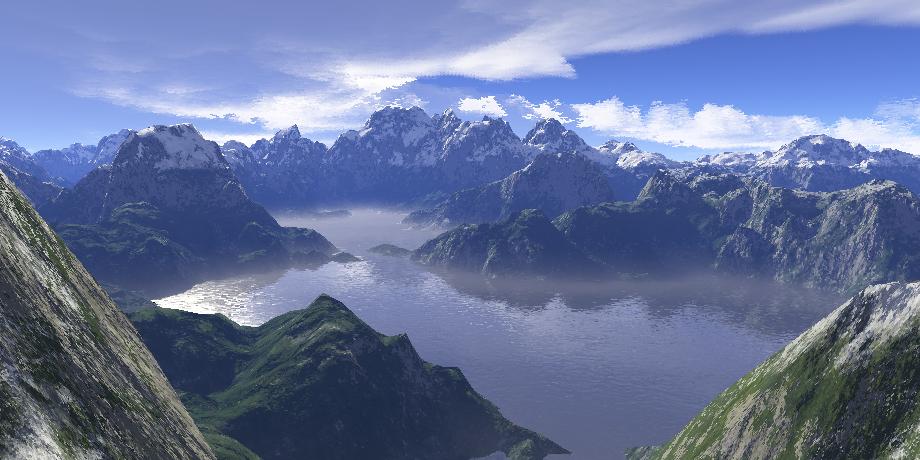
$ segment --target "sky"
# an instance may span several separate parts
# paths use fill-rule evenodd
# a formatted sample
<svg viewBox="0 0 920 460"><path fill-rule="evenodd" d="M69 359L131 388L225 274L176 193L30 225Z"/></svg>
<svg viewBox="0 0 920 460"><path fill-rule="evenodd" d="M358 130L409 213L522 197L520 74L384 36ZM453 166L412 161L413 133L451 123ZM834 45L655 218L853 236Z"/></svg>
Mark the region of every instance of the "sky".
<svg viewBox="0 0 920 460"><path fill-rule="evenodd" d="M154 2L33 0L0 4L0 102L0 136L12 138L30 150L62 147L74 142L92 143L119 129L192 121L206 137L219 142L234 139L249 143L296 123L304 136L331 144L342 131L360 127L372 111L388 105L419 106L432 114L451 108L464 119L503 116L521 137L541 118L557 118L595 146L609 139L631 140L643 148L679 159L728 150L758 151L776 148L802 135L824 133L876 148L893 147L920 155L920 2L913 0L630 0L580 1L568 6L556 1L350 1L279 1L243 2L172 0Z"/></svg>

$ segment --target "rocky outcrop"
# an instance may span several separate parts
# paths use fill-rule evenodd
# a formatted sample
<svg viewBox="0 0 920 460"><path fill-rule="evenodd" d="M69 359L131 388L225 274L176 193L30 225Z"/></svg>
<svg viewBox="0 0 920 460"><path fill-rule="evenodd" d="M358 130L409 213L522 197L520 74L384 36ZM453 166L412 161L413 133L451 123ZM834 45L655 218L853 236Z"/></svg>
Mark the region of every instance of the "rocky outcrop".
<svg viewBox="0 0 920 460"><path fill-rule="evenodd" d="M4 175L0 173L0 458L62 458L192 459L213 458L213 454L151 355L127 319Z"/></svg>
<svg viewBox="0 0 920 460"><path fill-rule="evenodd" d="M459 369L441 367L421 360L406 335L386 337L376 332L336 300L324 295L316 299L307 309L286 313L259 327L241 327L219 315L202 315L159 308L140 310L130 317L175 387L182 391L186 404L213 444L241 446L265 459L297 458L468 459L502 451L512 459L527 460L568 452L543 436L514 425L471 387Z"/></svg>
<svg viewBox="0 0 920 460"><path fill-rule="evenodd" d="M920 365L916 351L920 343L920 283L890 283L866 288L718 396L673 439L660 448L632 451L633 458L663 459L692 458L749 459L795 458L913 458L920 455L920 436L917 395L920 390Z"/></svg>

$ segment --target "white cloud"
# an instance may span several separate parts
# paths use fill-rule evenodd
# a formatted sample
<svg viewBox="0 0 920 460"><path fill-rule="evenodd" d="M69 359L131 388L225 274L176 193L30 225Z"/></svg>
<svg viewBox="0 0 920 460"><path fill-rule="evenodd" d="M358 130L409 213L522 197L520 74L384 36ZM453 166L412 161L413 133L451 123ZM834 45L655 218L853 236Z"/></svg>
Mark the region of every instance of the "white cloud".
<svg viewBox="0 0 920 460"><path fill-rule="evenodd" d="M548 101L544 101L538 104L534 104L524 97L513 93L508 99L509 104L519 107L522 111L521 116L525 119L530 120L555 119L563 123L569 123L574 120L565 116L560 110L563 104L559 99Z"/></svg>
<svg viewBox="0 0 920 460"><path fill-rule="evenodd" d="M228 141L233 140L238 141L250 146L260 139L270 139L274 134L273 132L253 133L244 134L235 132L231 133L216 131L201 131L202 136L206 139L213 141L221 145Z"/></svg>
<svg viewBox="0 0 920 460"><path fill-rule="evenodd" d="M504 117L508 115L502 105L497 101L495 96L485 96L478 98L465 97L459 100L457 105L459 110L463 112L484 114L493 117Z"/></svg>
<svg viewBox="0 0 920 460"><path fill-rule="evenodd" d="M729 0L585 0L564 6L552 0L490 2L475 0L445 4L438 2L379 2L356 9L351 2L292 2L282 9L253 7L243 3L217 8L175 0L162 0L159 11L182 11L168 27L138 29L132 22L118 19L149 14L146 4L127 2L117 10L78 2L64 3L51 9L23 2L5 12L10 27L0 28L0 42L49 56L70 67L58 72L60 79L78 75L81 81L60 84L77 88L79 94L158 113L205 118L221 117L274 129L297 123L307 132L353 126L376 106L422 78L447 75L489 80L504 80L550 76L573 78L577 72L570 59L591 54L638 50L667 46L721 34L802 30L854 23L889 24L920 24L920 3L916 0L773 0L765 2ZM699 114L688 114L680 105L661 105L642 117L653 117L643 123L672 123L684 116L691 118L677 137L667 136L669 142L694 141L721 146L725 121L750 130L768 132L771 140L813 122L806 117L795 119L746 115L725 106L708 106ZM528 108L531 117L563 118L558 101L545 101ZM183 89L201 87L203 82L220 82L224 86L189 95ZM347 18L347 24L328 18ZM704 135L693 131L705 127Z"/></svg>
<svg viewBox="0 0 920 460"><path fill-rule="evenodd" d="M817 118L804 115L775 116L748 114L731 105L704 104L698 111L691 110L685 102L673 103L653 102L646 110L634 105L626 105L616 97L594 103L572 104L572 108L577 114L577 126L591 129L610 136L619 136L656 142L673 146L707 149L774 149L795 138L806 135L823 133L861 143L872 148L889 147L920 154L920 102L912 99L880 105L874 116L861 119L841 118L831 124L826 124Z"/></svg>

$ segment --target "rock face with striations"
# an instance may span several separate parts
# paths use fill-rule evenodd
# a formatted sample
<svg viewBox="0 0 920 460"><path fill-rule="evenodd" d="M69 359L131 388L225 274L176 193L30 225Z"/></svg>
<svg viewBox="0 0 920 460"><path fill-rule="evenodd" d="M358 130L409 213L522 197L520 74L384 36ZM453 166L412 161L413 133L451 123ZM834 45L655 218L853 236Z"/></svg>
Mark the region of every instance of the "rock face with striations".
<svg viewBox="0 0 920 460"><path fill-rule="evenodd" d="M463 223L480 223L506 219L512 215L526 209L538 209L548 216L553 217L573 208L613 200L613 194L607 178L599 166L585 157L575 153L544 153L537 156L530 164L501 180L483 186L454 193L448 199L431 209L413 212L404 221L414 225L429 225L448 226Z"/></svg>
<svg viewBox="0 0 920 460"><path fill-rule="evenodd" d="M0 458L126 458L201 459L213 458L213 454L151 355L127 319L4 175L0 173Z"/></svg>
<svg viewBox="0 0 920 460"><path fill-rule="evenodd" d="M673 439L661 447L635 450L630 458L663 459L703 458L720 459L827 458L916 458L920 453L920 424L917 394L920 390L920 297L920 283L892 283L872 286L862 291L718 396Z"/></svg>
<svg viewBox="0 0 920 460"><path fill-rule="evenodd" d="M316 261L333 255L335 247L314 230L281 227L264 208L249 199L215 143L206 140L190 125L152 126L128 136L118 151L112 165L95 169L74 187L39 210L58 229L65 241L94 274L104 280L123 287L142 290L152 295L178 289L211 276L219 276L241 270L282 267L300 260Z"/></svg>
<svg viewBox="0 0 920 460"><path fill-rule="evenodd" d="M323 295L304 310L288 312L258 327L241 327L220 315L205 315L155 308L133 312L132 320L175 387L182 392L184 401L222 458L257 456L266 459L301 458L345 459L466 459L503 451L514 460L529 460L568 452L545 437L510 423L496 408L472 389L459 369L428 364L419 357L406 335L388 337L377 333L337 300Z"/></svg>

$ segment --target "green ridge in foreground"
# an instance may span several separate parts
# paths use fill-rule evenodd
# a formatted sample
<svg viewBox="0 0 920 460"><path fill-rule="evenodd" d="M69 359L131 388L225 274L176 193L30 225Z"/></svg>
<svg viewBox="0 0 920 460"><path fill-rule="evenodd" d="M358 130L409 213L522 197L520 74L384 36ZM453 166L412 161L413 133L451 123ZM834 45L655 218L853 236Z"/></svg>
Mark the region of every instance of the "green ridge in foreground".
<svg viewBox="0 0 920 460"><path fill-rule="evenodd" d="M718 396L672 440L658 449L633 449L626 454L629 459L785 459L810 458L858 459L877 458L920 458L920 286L920 282L875 285L865 289Z"/></svg>
<svg viewBox="0 0 920 460"><path fill-rule="evenodd" d="M220 315L205 315L150 307L133 313L130 317L220 458L251 458L252 452L265 459L298 458L346 459L470 459L503 450L511 459L537 459L569 452L541 435L514 425L471 387L459 369L433 365L420 359L406 335L385 336L376 332L340 302L323 294L304 310L289 312L258 327L242 327Z"/></svg>

